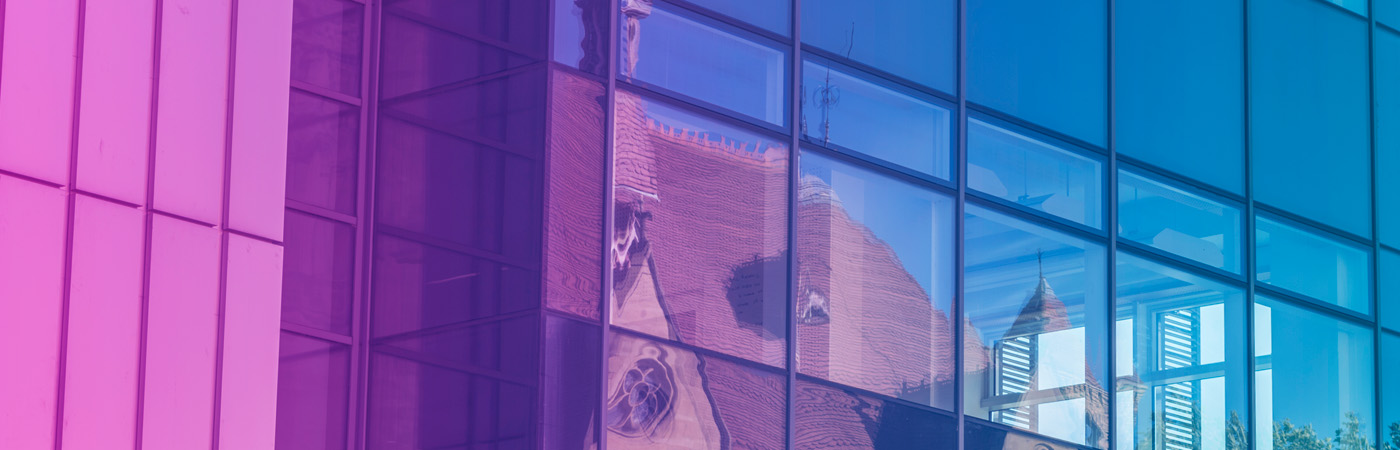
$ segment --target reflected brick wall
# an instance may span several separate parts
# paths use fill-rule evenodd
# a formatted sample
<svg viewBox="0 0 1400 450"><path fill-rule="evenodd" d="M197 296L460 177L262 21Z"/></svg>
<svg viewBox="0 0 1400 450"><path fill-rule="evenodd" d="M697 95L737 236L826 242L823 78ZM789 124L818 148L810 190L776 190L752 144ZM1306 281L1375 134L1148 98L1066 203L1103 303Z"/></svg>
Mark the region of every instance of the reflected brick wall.
<svg viewBox="0 0 1400 450"><path fill-rule="evenodd" d="M273 448L278 307L280 300L287 100L285 91L290 43L291 2L278 0L137 0L120 2L59 0L4 2L0 60L0 362L0 447L20 449L266 449Z"/></svg>

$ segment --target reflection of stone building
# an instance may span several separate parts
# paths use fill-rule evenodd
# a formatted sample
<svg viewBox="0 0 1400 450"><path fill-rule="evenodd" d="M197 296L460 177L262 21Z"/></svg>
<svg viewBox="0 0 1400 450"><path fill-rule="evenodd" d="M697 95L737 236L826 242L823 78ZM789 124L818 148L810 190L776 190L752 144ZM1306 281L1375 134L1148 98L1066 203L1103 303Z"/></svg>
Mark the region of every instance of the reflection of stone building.
<svg viewBox="0 0 1400 450"><path fill-rule="evenodd" d="M705 130L705 120L621 90L617 97L614 206L616 214L610 261L614 272L612 324L640 332L778 367L785 361L787 189L788 147L742 131ZM851 215L824 180L803 176L797 193L799 278L796 307L799 370L805 374L919 403L941 405L938 392L951 392L957 372L952 325L948 313L935 306L928 291L907 271L894 249ZM614 408L607 419L613 438L636 445L655 444L657 436L643 436L647 430L668 430L667 441L714 449L737 438L760 442L769 431L746 423L724 422L725 411L766 408L740 396L723 402L702 382L707 379L705 357L681 350L664 359L665 371L643 369L640 338L615 341L608 351L613 365L608 382ZM875 448L884 408L852 396L849 420L873 425L869 427L824 426L830 438L856 447ZM637 404L625 403L624 386L651 386L635 383L642 372L671 374L665 408L659 405L639 424L622 420L636 415ZM1106 396L1092 378L1086 383L1062 388L1053 395L1085 398L1092 417L1090 428L1107 429ZM993 351L982 346L978 331L966 325L965 356L971 374L986 373ZM1040 311L1048 328L1070 326L1063 307L1052 295L1025 309ZM1010 403L1036 404L1046 392L1006 391L1021 398ZM1026 438L1007 438L1008 449ZM829 417L845 417L837 411L827 411ZM892 439L888 431L880 441Z"/></svg>

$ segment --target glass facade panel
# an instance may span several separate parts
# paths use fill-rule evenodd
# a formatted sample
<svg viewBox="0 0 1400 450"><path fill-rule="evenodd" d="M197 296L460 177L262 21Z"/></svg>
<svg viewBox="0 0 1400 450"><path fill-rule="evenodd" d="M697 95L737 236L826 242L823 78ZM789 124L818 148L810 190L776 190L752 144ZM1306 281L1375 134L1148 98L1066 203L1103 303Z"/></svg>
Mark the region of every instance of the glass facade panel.
<svg viewBox="0 0 1400 450"><path fill-rule="evenodd" d="M355 214L356 189L358 172L357 162L359 150L359 112L355 107L302 91L292 90L290 96L287 167L288 177L286 193L288 199L348 214Z"/></svg>
<svg viewBox="0 0 1400 450"><path fill-rule="evenodd" d="M824 61L808 59L804 64L803 75L804 109L801 128L806 141L828 146L834 145L859 151L910 169L949 180L952 161L952 111L926 100L843 73L842 69Z"/></svg>
<svg viewBox="0 0 1400 450"><path fill-rule="evenodd" d="M548 450L572 450L596 447L595 411L600 403L600 390L592 387L601 386L601 366L603 362L599 327L595 324L587 324L546 314L545 320L543 384L541 388L544 397L540 420L543 426L541 448Z"/></svg>
<svg viewBox="0 0 1400 450"><path fill-rule="evenodd" d="M1378 320L1382 326L1388 327L1394 330L1400 331L1400 253L1383 247L1379 252L1376 273L1378 282L1377 305Z"/></svg>
<svg viewBox="0 0 1400 450"><path fill-rule="evenodd" d="M1102 162L981 120L969 118L968 123L968 154L967 183L969 188L1016 204L1023 207L1044 212L1095 228L1102 228L1103 200L1103 173Z"/></svg>
<svg viewBox="0 0 1400 450"><path fill-rule="evenodd" d="M280 449L337 450L346 448L349 400L350 354L348 346L283 331L281 337L281 352L279 360L277 429L276 446Z"/></svg>
<svg viewBox="0 0 1400 450"><path fill-rule="evenodd" d="M293 211L286 211L285 274L282 290L282 320L322 330L349 336L351 326L355 257L354 244L355 230L349 225Z"/></svg>
<svg viewBox="0 0 1400 450"><path fill-rule="evenodd" d="M797 230L798 260L797 319L799 368L802 373L902 399L950 410L954 408L955 359L953 351L954 329L950 317L954 292L954 199L810 152L803 152L799 192Z"/></svg>
<svg viewBox="0 0 1400 450"><path fill-rule="evenodd" d="M292 59L291 78L353 97L360 97L362 65L364 5L346 0L295 0L293 5Z"/></svg>
<svg viewBox="0 0 1400 450"><path fill-rule="evenodd" d="M806 0L802 2L803 43L873 67L944 92L955 92L957 71L957 2L952 0L896 0L875 6L869 3L846 0Z"/></svg>
<svg viewBox="0 0 1400 450"><path fill-rule="evenodd" d="M1171 2L1123 2L1115 4L1115 103L1117 149L1120 153L1236 193L1242 193L1244 187L1243 2L1239 0L1184 0Z"/></svg>
<svg viewBox="0 0 1400 450"><path fill-rule="evenodd" d="M626 334L612 333L609 344L607 391L605 423L609 448L705 449L743 448L782 448L785 437L785 406L786 378L781 375Z"/></svg>
<svg viewBox="0 0 1400 450"><path fill-rule="evenodd" d="M800 379L795 386L794 410L795 418L795 448L804 450L865 449L888 450L919 448L952 448L957 440L957 422L955 417L908 405L901 402L863 395L854 391Z"/></svg>
<svg viewBox="0 0 1400 450"><path fill-rule="evenodd" d="M1380 432L1381 450L1393 450L1400 449L1400 386L1393 382L1387 383L1379 383L1382 418L1382 426ZM1381 334L1381 363L1380 372L1383 380L1400 376L1400 334L1386 332Z"/></svg>
<svg viewBox="0 0 1400 450"><path fill-rule="evenodd" d="M689 0L695 4L758 26L767 30L784 36L788 35L791 27L790 18L791 0ZM646 0L630 0L640 2ZM628 0L622 0L625 4Z"/></svg>
<svg viewBox="0 0 1400 450"><path fill-rule="evenodd" d="M1369 6L1367 0L1325 0L1331 3L1338 5L1350 11L1363 16L1367 15Z"/></svg>
<svg viewBox="0 0 1400 450"><path fill-rule="evenodd" d="M554 0L553 35L553 59L558 63L600 76L606 76L608 36L609 2L601 0Z"/></svg>
<svg viewBox="0 0 1400 450"><path fill-rule="evenodd" d="M655 5L645 0L622 1L619 72L623 78L657 86L780 126L787 123L786 88L788 52L756 41L754 37L744 37L710 19L702 19L660 2Z"/></svg>
<svg viewBox="0 0 1400 450"><path fill-rule="evenodd" d="M1183 448L1244 450L1248 444L1247 345L1245 341L1245 290L1212 281L1120 252L1117 256L1115 358L1116 445L1121 449L1145 449Z"/></svg>
<svg viewBox="0 0 1400 450"><path fill-rule="evenodd" d="M1370 132L1366 20L1316 0L1283 0L1249 3L1250 135L1256 200L1362 236L1370 236Z"/></svg>
<svg viewBox="0 0 1400 450"><path fill-rule="evenodd" d="M1254 308L1255 335L1254 352L1256 425L1254 431L1257 449L1331 448L1350 449L1371 448L1376 443L1373 330L1274 299L1257 297Z"/></svg>
<svg viewBox="0 0 1400 450"><path fill-rule="evenodd" d="M787 258L788 147L780 140L688 112L622 90L617 97L614 160L614 199L612 323L640 332L672 339L780 367L785 361Z"/></svg>
<svg viewBox="0 0 1400 450"><path fill-rule="evenodd" d="M1400 0L1373 0L1374 8L1374 16L1378 22L1388 26L1393 29L1400 29Z"/></svg>
<svg viewBox="0 0 1400 450"><path fill-rule="evenodd" d="M969 101L1002 111L1099 146L1107 143L1107 2L1099 0L1064 3L1033 0L967 0L967 93Z"/></svg>
<svg viewBox="0 0 1400 450"><path fill-rule="evenodd" d="M1256 278L1259 282L1311 297L1365 314L1370 314L1370 272L1371 256L1369 250L1328 238L1267 217L1256 217Z"/></svg>
<svg viewBox="0 0 1400 450"><path fill-rule="evenodd" d="M1084 445L1103 448L1108 444L1107 311L1106 253L1103 247L968 204L965 229L965 312L963 371L966 415Z"/></svg>
<svg viewBox="0 0 1400 450"><path fill-rule="evenodd" d="M1118 180L1119 237L1152 247L1210 266L1234 273L1240 273L1242 244L1240 235L1243 230L1240 208L1121 169Z"/></svg>
<svg viewBox="0 0 1400 450"><path fill-rule="evenodd" d="M1400 172L1400 124L1400 89L1400 84L1388 81L1400 79L1400 33L1379 25L1373 34L1375 91L1374 111L1376 115L1376 177L1375 182L1378 222L1377 238L1382 242L1400 248L1400 178L1392 175ZM1400 0L1388 0L1396 4L1396 14L1400 17Z"/></svg>
<svg viewBox="0 0 1400 450"><path fill-rule="evenodd" d="M374 336L390 336L521 311L538 306L538 281L527 271L488 260L390 235L381 235L376 238L374 277L374 292L371 322Z"/></svg>

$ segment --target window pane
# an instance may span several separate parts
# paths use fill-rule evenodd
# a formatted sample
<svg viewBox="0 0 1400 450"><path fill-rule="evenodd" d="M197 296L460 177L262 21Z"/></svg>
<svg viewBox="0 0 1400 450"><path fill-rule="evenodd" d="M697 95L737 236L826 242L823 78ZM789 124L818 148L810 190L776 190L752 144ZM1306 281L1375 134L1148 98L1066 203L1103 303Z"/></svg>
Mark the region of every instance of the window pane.
<svg viewBox="0 0 1400 450"><path fill-rule="evenodd" d="M586 387L600 386L602 357L600 330L596 324L587 324L553 315L545 314L544 357L541 392L544 398L541 415L543 450L567 450L596 448L596 434L593 425L600 400L599 389Z"/></svg>
<svg viewBox="0 0 1400 450"><path fill-rule="evenodd" d="M1374 0L1374 14L1377 21L1394 28L1400 28L1400 0Z"/></svg>
<svg viewBox="0 0 1400 450"><path fill-rule="evenodd" d="M706 356L638 337L613 332L609 345L606 411L607 444L611 448L782 448L785 437L785 376L752 368L712 356Z"/></svg>
<svg viewBox="0 0 1400 450"><path fill-rule="evenodd" d="M361 89L361 57L364 44L362 31L363 25L363 5L343 0L295 0L293 4L293 26L291 78L359 98Z"/></svg>
<svg viewBox="0 0 1400 450"><path fill-rule="evenodd" d="M1116 366L1117 447L1121 449L1201 448L1208 449L1243 449L1247 441L1247 346L1245 342L1245 297L1242 289L1221 284L1119 252L1117 269Z"/></svg>
<svg viewBox="0 0 1400 450"><path fill-rule="evenodd" d="M1370 171L1367 21L1316 0L1283 0L1249 3L1251 146L1256 199L1362 236L1370 236Z"/></svg>
<svg viewBox="0 0 1400 450"><path fill-rule="evenodd" d="M954 406L953 324L949 319L954 295L953 228L953 199L809 152L803 152L797 228L799 272L797 300L798 356L802 373L902 399L952 410Z"/></svg>
<svg viewBox="0 0 1400 450"><path fill-rule="evenodd" d="M355 253L354 228L349 225L290 210L286 212L285 274L282 286L282 320L348 336L350 332L352 311Z"/></svg>
<svg viewBox="0 0 1400 450"><path fill-rule="evenodd" d="M966 434L964 448L969 449L1010 450L1077 450L1079 447L1074 447L1055 441L1046 440L1031 434L1012 432L986 425L981 421L973 419L965 422Z"/></svg>
<svg viewBox="0 0 1400 450"><path fill-rule="evenodd" d="M1400 386L1393 382L1383 382L1379 384L1383 417L1381 432L1382 448L1388 450L1400 449ZM1383 333L1381 341L1381 372L1383 376L1393 380L1400 375L1400 335L1389 333Z"/></svg>
<svg viewBox="0 0 1400 450"><path fill-rule="evenodd" d="M1376 143L1376 153L1377 173L1383 175L1376 177L1377 209L1379 228L1377 232L1379 241L1400 248L1400 178L1389 174L1400 173L1400 83L1378 81L1375 85ZM1375 80L1400 80L1400 34L1382 27L1376 27L1374 36L1375 60ZM1400 17L1400 0L1390 0L1396 3L1396 14Z"/></svg>
<svg viewBox="0 0 1400 450"><path fill-rule="evenodd" d="M1100 146L1106 144L1107 64L1107 14L1105 1L1052 2L1037 0L967 0L968 96L971 101L996 109Z"/></svg>
<svg viewBox="0 0 1400 450"><path fill-rule="evenodd" d="M527 270L401 238L382 234L376 237L373 304L371 321L374 337L387 336L471 321L497 315L532 309L539 304L538 275Z"/></svg>
<svg viewBox="0 0 1400 450"><path fill-rule="evenodd" d="M965 408L968 415L1079 444L1103 448L1108 444L1107 337L1106 254L1102 246L1037 227L969 204L965 227L965 294L966 328L964 332Z"/></svg>
<svg viewBox="0 0 1400 450"><path fill-rule="evenodd" d="M807 60L803 70L804 109L801 127L804 136L808 141L830 146L834 145L859 151L917 171L945 179L950 179L952 113L949 109L904 93L843 73L839 67L821 61Z"/></svg>
<svg viewBox="0 0 1400 450"><path fill-rule="evenodd" d="M1023 207L1041 211L1096 228L1102 227L1102 162L971 117L968 121L968 187L1017 204Z"/></svg>
<svg viewBox="0 0 1400 450"><path fill-rule="evenodd" d="M1383 247L1379 254L1376 276L1379 282L1377 308L1381 325L1400 331L1400 254Z"/></svg>
<svg viewBox="0 0 1400 450"><path fill-rule="evenodd" d="M901 449L924 448L936 443L939 448L948 448L957 440L957 422L955 418L892 401L859 394L855 392L799 379L794 400L796 448L805 450L842 449Z"/></svg>
<svg viewBox="0 0 1400 450"><path fill-rule="evenodd" d="M603 288L602 276L606 256L602 252L606 181L604 173L607 165L604 142L605 106L599 99L605 97L605 86L600 82L590 81L566 71L550 71L553 79L549 116L553 132L549 134L550 144L547 148L545 186L545 254L544 258L545 284L544 298L550 308L568 312L599 321Z"/></svg>
<svg viewBox="0 0 1400 450"><path fill-rule="evenodd" d="M956 88L957 28L956 2L952 0L896 0L882 3L877 7L869 3L846 0L807 0L802 3L804 45L811 45L945 92L954 92Z"/></svg>
<svg viewBox="0 0 1400 450"><path fill-rule="evenodd" d="M1367 0L1325 0L1343 7L1353 12L1364 16L1368 14L1367 10L1368 8Z"/></svg>
<svg viewBox="0 0 1400 450"><path fill-rule="evenodd" d="M615 154L615 223L612 260L614 273L612 323L637 331L668 338L776 366L785 364L787 273L787 204L789 151L783 141L690 113L621 90L617 97Z"/></svg>
<svg viewBox="0 0 1400 450"><path fill-rule="evenodd" d="M789 35L791 0L689 0L693 3L747 22L781 35ZM622 0L625 4L629 1L640 2L645 0Z"/></svg>
<svg viewBox="0 0 1400 450"><path fill-rule="evenodd" d="M719 25L675 11L659 2L655 7L644 1L622 1L619 72L624 78L652 84L781 126L786 124L786 54L780 50L737 35Z"/></svg>
<svg viewBox="0 0 1400 450"><path fill-rule="evenodd" d="M349 384L349 349L344 345L323 341L284 331L281 336L281 352L279 360L277 425L276 444L279 449L335 450L345 448Z"/></svg>
<svg viewBox="0 0 1400 450"><path fill-rule="evenodd" d="M1237 193L1243 193L1244 158L1243 67L1243 6L1240 0L1183 0L1170 2L1121 2L1115 5L1116 125L1117 149L1123 154Z"/></svg>
<svg viewBox="0 0 1400 450"><path fill-rule="evenodd" d="M294 89L290 92L287 180L287 198L294 200L348 214L355 214L359 140L359 112L355 107Z"/></svg>
<svg viewBox="0 0 1400 450"><path fill-rule="evenodd" d="M553 58L558 63L600 76L606 76L607 62L609 2L600 0L554 0Z"/></svg>
<svg viewBox="0 0 1400 450"><path fill-rule="evenodd" d="M1254 435L1260 448L1289 449L1310 448L1333 448L1331 441L1340 438L1339 448L1370 448L1375 441L1373 333L1370 329L1322 315L1275 299L1257 297L1255 304L1255 408L1257 417Z"/></svg>
<svg viewBox="0 0 1400 450"><path fill-rule="evenodd" d="M1285 289L1370 315L1370 251L1324 237L1266 217L1257 217L1256 224L1257 280L1262 283Z"/></svg>
<svg viewBox="0 0 1400 450"><path fill-rule="evenodd" d="M1119 207L1119 237L1162 250L1211 266L1236 273L1241 271L1241 214L1238 207L1227 205L1133 173L1120 170L1118 199Z"/></svg>

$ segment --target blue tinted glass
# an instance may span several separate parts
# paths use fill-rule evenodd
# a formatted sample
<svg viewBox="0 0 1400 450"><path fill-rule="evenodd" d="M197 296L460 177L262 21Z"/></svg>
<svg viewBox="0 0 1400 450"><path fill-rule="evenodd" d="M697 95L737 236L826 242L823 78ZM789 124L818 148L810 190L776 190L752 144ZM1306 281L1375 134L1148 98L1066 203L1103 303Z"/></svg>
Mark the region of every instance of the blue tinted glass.
<svg viewBox="0 0 1400 450"><path fill-rule="evenodd" d="M1249 14L1251 127L1256 199L1362 236L1370 236L1370 166L1367 21L1316 0L1251 1Z"/></svg>
<svg viewBox="0 0 1400 450"><path fill-rule="evenodd" d="M608 38L607 31L609 15L607 1L554 0L553 59L561 64L601 76L606 76Z"/></svg>
<svg viewBox="0 0 1400 450"><path fill-rule="evenodd" d="M1106 0L1062 2L1038 0L967 0L968 51L968 96L971 101L994 108L1100 146L1106 143L1107 63L1106 29L1107 25Z"/></svg>
<svg viewBox="0 0 1400 450"><path fill-rule="evenodd" d="M1386 25L1396 28L1400 28L1400 0L1374 0L1374 15L1377 21Z"/></svg>
<svg viewBox="0 0 1400 450"><path fill-rule="evenodd" d="M1103 448L1108 443L1107 332L1106 252L1102 247L968 204L965 227L965 300L964 369L966 414L1075 443Z"/></svg>
<svg viewBox="0 0 1400 450"><path fill-rule="evenodd" d="M1238 207L1224 204L1130 172L1119 170L1119 237L1153 247L1211 266L1235 273L1240 273L1241 251L1241 214Z"/></svg>
<svg viewBox="0 0 1400 450"><path fill-rule="evenodd" d="M1096 159L1090 158L971 117L968 121L968 187L972 189L1010 201L1027 208L1042 211L1095 228L1102 227L1102 163Z"/></svg>
<svg viewBox="0 0 1400 450"><path fill-rule="evenodd" d="M1400 384L1392 382L1388 383L1382 382L1379 386L1381 393L1383 418L1381 440L1384 449L1389 450L1400 449ZM1383 379L1388 379L1392 380L1400 376L1400 335L1388 333L1382 333L1381 346L1381 371Z"/></svg>
<svg viewBox="0 0 1400 450"><path fill-rule="evenodd" d="M1368 250L1315 234L1270 218L1258 217L1256 221L1256 238L1257 280L1262 283L1289 290L1366 314L1370 313L1370 287L1369 283L1370 254Z"/></svg>
<svg viewBox="0 0 1400 450"><path fill-rule="evenodd" d="M1243 150L1243 8L1241 0L1180 0L1171 2L1129 1L1116 3L1115 85L1117 150L1121 153L1237 193L1243 192L1244 155Z"/></svg>
<svg viewBox="0 0 1400 450"><path fill-rule="evenodd" d="M1364 16L1368 14L1367 10L1368 8L1367 0L1324 0L1343 7L1357 14Z"/></svg>
<svg viewBox="0 0 1400 450"><path fill-rule="evenodd" d="M945 92L953 92L956 87L956 2L952 0L895 0L880 2L849 0L804 0L802 4L802 36L804 44L811 45Z"/></svg>
<svg viewBox="0 0 1400 450"><path fill-rule="evenodd" d="M801 128L806 140L824 145L833 145L852 149L925 173L945 179L949 178L951 159L951 129L952 114L950 110L907 94L874 84L847 74L829 64L807 61L803 69L804 104Z"/></svg>
<svg viewBox="0 0 1400 450"><path fill-rule="evenodd" d="M1117 422L1116 448L1145 450L1171 448L1244 449L1227 443L1246 443L1248 358L1245 329L1246 304L1244 290L1219 283L1119 252L1117 270L1117 297L1115 379L1119 380L1115 394Z"/></svg>
<svg viewBox="0 0 1400 450"><path fill-rule="evenodd" d="M1376 276L1379 282L1377 304L1379 319L1382 325L1400 331L1400 253L1395 252L1388 249L1382 249L1379 253ZM1400 372L1395 375L1400 376Z"/></svg>
<svg viewBox="0 0 1400 450"><path fill-rule="evenodd" d="M953 232L955 223L952 198L836 161L810 151L801 154L802 176L799 189L797 234L799 271L797 303L798 359L802 373L914 402L953 410L954 388L953 322L949 320L954 294ZM869 355L901 355L895 358L872 360Z"/></svg>
<svg viewBox="0 0 1400 450"><path fill-rule="evenodd" d="M1394 175L1400 173L1400 83L1381 81L1400 79L1400 34L1382 27L1377 27L1374 35L1375 57L1375 100L1377 150L1376 159L1378 166L1376 172L1383 175L1376 178L1377 187L1378 240L1400 248L1400 178Z"/></svg>
<svg viewBox="0 0 1400 450"><path fill-rule="evenodd" d="M796 396L793 400L795 441L793 448L805 450L840 450L861 449L890 450L928 448L931 443L940 443L939 448L950 448L947 443L956 442L957 422L954 417L901 403L858 393L853 391L799 379L795 387Z"/></svg>
<svg viewBox="0 0 1400 450"><path fill-rule="evenodd" d="M791 0L689 0L693 3L726 15L745 21L781 35L788 35L791 24L789 17ZM624 4L629 0L623 0Z"/></svg>
<svg viewBox="0 0 1400 450"><path fill-rule="evenodd" d="M1375 442L1373 333L1371 329L1339 320L1277 300L1260 296L1256 298L1254 310L1255 332L1255 437L1259 449L1370 449ZM1338 445L1331 445L1339 438L1344 440Z"/></svg>
<svg viewBox="0 0 1400 450"><path fill-rule="evenodd" d="M737 35L719 25L679 11L673 7L638 0L623 2L621 17L619 71L621 77L655 85L778 125L785 125L786 97L786 54L782 51Z"/></svg>

